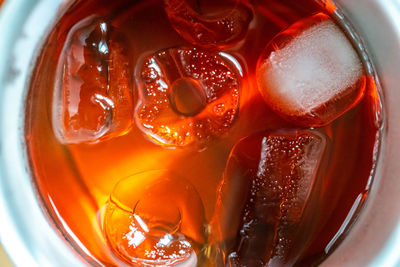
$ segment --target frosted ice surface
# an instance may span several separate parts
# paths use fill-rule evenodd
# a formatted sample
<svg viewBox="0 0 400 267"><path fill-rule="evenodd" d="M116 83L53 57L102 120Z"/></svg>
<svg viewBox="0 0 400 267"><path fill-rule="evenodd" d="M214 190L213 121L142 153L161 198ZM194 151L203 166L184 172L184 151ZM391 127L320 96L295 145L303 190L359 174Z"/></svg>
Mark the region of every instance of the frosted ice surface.
<svg viewBox="0 0 400 267"><path fill-rule="evenodd" d="M316 109L349 93L345 90L354 90L354 86L363 74L363 67L357 53L342 31L330 18L318 23L314 23L310 28L303 30L282 48L271 52L269 56L259 67L259 86L270 103L275 103L275 108L287 115L300 115L312 113Z"/></svg>

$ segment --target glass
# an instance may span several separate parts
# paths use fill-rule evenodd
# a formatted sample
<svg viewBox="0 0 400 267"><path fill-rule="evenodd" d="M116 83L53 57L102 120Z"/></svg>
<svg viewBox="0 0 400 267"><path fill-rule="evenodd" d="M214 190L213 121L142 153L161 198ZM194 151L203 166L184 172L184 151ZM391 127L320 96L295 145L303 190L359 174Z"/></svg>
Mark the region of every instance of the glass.
<svg viewBox="0 0 400 267"><path fill-rule="evenodd" d="M1 239L6 240L15 240L14 244L10 242L6 244L8 250L17 264L24 264L20 261L26 256L26 260L31 262L30 266L35 266L34 262L38 262L39 266L51 265L51 262L62 262L77 266L79 261L50 228L37 204L35 195L30 183L29 173L25 169L25 159L23 155L23 148L18 137L22 135L18 127L22 123L21 108L26 79L30 70L28 66L30 56L24 56L25 62L15 60L19 73L8 65L11 59L5 51L14 51L13 47L26 52L32 54L45 28L60 3L56 1L43 1L34 9L35 4L28 1L13 0L7 3L4 7L0 16L0 24L2 35L10 38L0 43L0 49L5 55L0 64L0 71L1 91L3 103L1 113L1 180L2 200L0 207L1 218L11 218L1 223ZM400 113L395 103L400 97L399 92L395 90L397 78L395 72L399 67L388 65L384 55L390 55L393 63L398 64L400 60L394 58L399 50L398 28L395 24L395 19L400 9L395 1L386 1L379 4L372 1L365 1L361 7L359 1L343 1L343 7L347 7L355 24L360 26L359 30L366 40L371 52L374 56L379 73L383 74L381 79L386 95L387 123L392 126L386 131L385 144L378 166L377 178L373 190L380 193L370 200L366 209L360 216L359 223L355 225L345 242L325 263L338 263L335 254L345 255L352 252L352 260L371 261L365 257L365 250L357 253L345 247L353 248L361 246L350 246L351 242L355 242L363 228L363 222L375 222L366 218L381 205L387 210L382 214L388 216L387 227L376 225L374 229L383 230L379 238L380 243L377 248L372 248L371 256L377 255L376 251L380 250L379 245L385 242L399 220L398 215L399 208L395 206L397 202L392 199L399 184L395 181L400 171L396 166L396 162L399 144L396 138L399 132L399 119L396 114ZM33 41L19 40L18 45L14 45L24 23L35 26L41 29L39 33L33 34L32 29L28 33L29 37L36 36ZM382 256L376 258L376 261L393 259L384 255L397 255L391 251L396 250L396 234L393 239L382 252ZM374 30L374 25L382 29L382 22L388 24L386 31ZM391 47L384 47L376 40L385 40ZM381 178L391 172L392 176L385 176L385 184ZM371 232L365 237L374 240ZM38 24L31 23L36 19L42 23ZM367 16L366 10L374 15ZM27 14L33 10L31 17ZM363 25L370 25L365 28L360 27ZM21 201L27 199L27 204ZM27 226L23 225L28 222Z"/></svg>

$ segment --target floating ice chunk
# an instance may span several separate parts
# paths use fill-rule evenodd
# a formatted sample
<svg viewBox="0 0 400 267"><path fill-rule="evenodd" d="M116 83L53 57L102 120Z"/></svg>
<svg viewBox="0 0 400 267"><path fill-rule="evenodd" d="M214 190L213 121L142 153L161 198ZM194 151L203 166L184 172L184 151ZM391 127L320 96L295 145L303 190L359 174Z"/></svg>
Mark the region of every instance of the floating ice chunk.
<svg viewBox="0 0 400 267"><path fill-rule="evenodd" d="M276 111L285 117L302 124L310 126L318 126L327 124L355 105L362 96L366 81L362 64L358 55L350 42L341 30L327 15L318 14L310 18L297 22L275 37L267 47L264 53L259 60L257 71L257 77L259 89L266 102Z"/></svg>
<svg viewBox="0 0 400 267"><path fill-rule="evenodd" d="M133 103L132 84L129 71L132 70L129 58L129 51L125 48L129 47L121 34L106 21L96 17L89 17L77 23L68 34L60 55L57 68L57 75L54 92L52 111L52 117L54 133L61 143L92 143L109 138L125 134L131 127L133 119Z"/></svg>
<svg viewBox="0 0 400 267"><path fill-rule="evenodd" d="M108 202L104 217L104 230L107 241L114 252L119 258L127 263L136 266L195 266L197 261L197 254L199 250L200 244L204 242L204 233L203 229L204 219L204 211L202 202L196 190L189 182L166 171L152 171L138 174L121 180L115 187Z"/></svg>
<svg viewBox="0 0 400 267"><path fill-rule="evenodd" d="M218 194L218 198L215 212L212 223L214 243L221 245L228 257L229 266L280 266L293 264L300 255L301 250L293 249L298 241L305 208L317 176L318 168L324 152L326 143L325 137L313 131L288 131L286 132L270 133L266 132L245 138L235 145L231 153Z"/></svg>
<svg viewBox="0 0 400 267"><path fill-rule="evenodd" d="M194 145L201 148L212 139L220 136L229 130L236 116L239 105L239 93L241 82L241 76L235 65L229 61L234 58L197 48L184 48L172 48L160 51L144 59L143 64L139 64L137 79L139 92L139 99L135 116L139 128L158 144L168 147L182 147L190 145Z"/></svg>
<svg viewBox="0 0 400 267"><path fill-rule="evenodd" d="M205 47L226 47L234 45L244 37L246 33L250 22L253 17L252 10L248 4L238 2L234 9L212 17L201 14L192 9L186 0L164 0L166 7L166 12L173 27L184 39L193 44Z"/></svg>

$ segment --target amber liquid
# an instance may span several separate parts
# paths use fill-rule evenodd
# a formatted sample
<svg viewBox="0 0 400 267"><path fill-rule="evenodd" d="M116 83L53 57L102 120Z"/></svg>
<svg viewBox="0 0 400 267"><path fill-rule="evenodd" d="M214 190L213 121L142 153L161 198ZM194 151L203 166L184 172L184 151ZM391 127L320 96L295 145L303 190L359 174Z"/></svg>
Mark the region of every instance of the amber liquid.
<svg viewBox="0 0 400 267"><path fill-rule="evenodd" d="M216 189L221 180L230 153L235 143L242 138L261 131L300 128L296 124L287 122L270 109L262 99L257 89L255 74L258 57L268 42L278 33L296 21L319 12L329 12L325 7L310 0L265 0L253 1L254 15L249 31L240 45L220 49L235 56L243 66L244 76L242 82L238 116L227 133L206 144L206 148L201 150L181 148L167 149L153 142L134 124L127 134L92 144L61 144L54 135L52 123L52 106L54 85L56 80L56 67L69 29L83 19L93 14L104 17L114 22L119 31L128 36L133 44L133 65L143 54L171 47L190 45L171 27L161 1L156 0L136 1L109 1L90 0L75 2L61 17L47 39L36 65L27 99L26 120L26 138L32 173L41 201L54 226L75 250L78 256L94 265L115 266L119 260L114 256L104 235L103 223L105 206L115 185L123 178L147 171L166 169L188 180L198 192L203 206L206 225L211 219L214 212L217 194ZM370 75L362 100L352 109L330 124L315 130L329 137L329 144L326 151L327 159L323 165L324 181L321 188L323 197L318 205L317 224L313 226L313 235L295 265L302 266L314 265L322 261L338 245L351 224L344 225L346 231L337 234L346 218L353 222L369 191L379 140L379 101L374 80ZM212 12L233 4L223 0L218 6L212 1L200 1L204 11ZM132 188L132 194L139 192L141 188Z"/></svg>

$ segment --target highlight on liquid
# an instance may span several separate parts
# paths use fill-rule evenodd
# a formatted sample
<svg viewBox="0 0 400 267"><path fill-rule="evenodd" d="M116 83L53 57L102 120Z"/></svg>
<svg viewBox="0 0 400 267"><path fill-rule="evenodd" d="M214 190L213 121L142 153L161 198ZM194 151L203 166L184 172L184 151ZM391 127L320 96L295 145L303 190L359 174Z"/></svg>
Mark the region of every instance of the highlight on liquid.
<svg viewBox="0 0 400 267"><path fill-rule="evenodd" d="M36 63L27 100L25 131L32 173L44 208L65 239L86 262L98 266L291 266L316 265L326 258L343 239L347 231L339 233L347 218L355 218L368 194L380 138L380 102L373 74L366 66L364 51L358 50L336 14L336 7L329 1L299 0L219 0L165 0L135 1L77 0L69 5L51 31Z"/></svg>

